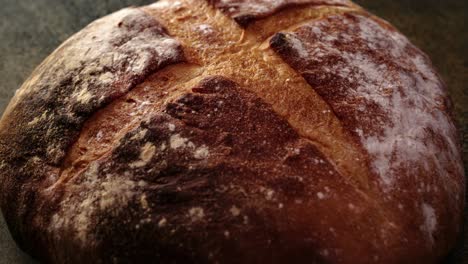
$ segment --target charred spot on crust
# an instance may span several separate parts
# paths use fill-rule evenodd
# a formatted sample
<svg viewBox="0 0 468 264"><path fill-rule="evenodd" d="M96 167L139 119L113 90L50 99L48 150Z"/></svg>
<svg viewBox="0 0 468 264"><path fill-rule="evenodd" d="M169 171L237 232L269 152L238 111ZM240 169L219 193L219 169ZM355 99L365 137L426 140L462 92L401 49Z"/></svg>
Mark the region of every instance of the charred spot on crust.
<svg viewBox="0 0 468 264"><path fill-rule="evenodd" d="M247 14L245 15L239 15L234 17L234 19L240 26L245 28L246 27L251 23L255 21L258 18L254 15Z"/></svg>
<svg viewBox="0 0 468 264"><path fill-rule="evenodd" d="M270 45L276 52L280 54L285 54L281 56L289 56L290 52L291 54L292 49L289 48L286 34L281 32L277 32L270 40Z"/></svg>

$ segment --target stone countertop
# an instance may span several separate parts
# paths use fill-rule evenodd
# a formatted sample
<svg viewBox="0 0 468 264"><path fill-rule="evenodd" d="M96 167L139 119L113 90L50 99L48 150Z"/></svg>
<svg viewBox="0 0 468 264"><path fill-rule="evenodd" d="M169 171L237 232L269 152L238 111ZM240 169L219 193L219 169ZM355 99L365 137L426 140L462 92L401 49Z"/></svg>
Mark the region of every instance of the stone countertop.
<svg viewBox="0 0 468 264"><path fill-rule="evenodd" d="M0 39L0 110L1 114L16 90L38 64L62 42L68 37L82 28L90 22L98 18L124 7L132 5L138 6L155 2L150 0L108 0L104 1L84 0L71 0L67 1L55 0L0 0ZM404 33L419 47L429 55L447 84L455 107L456 117L461 129L464 146L465 169L468 167L468 86L468 33L466 29L466 22L468 15L468 1L456 0L427 0L423 1L415 0L355 0L355 2L362 5L375 14L389 21ZM3 219L0 214L0 264L31 263L36 263L17 248L10 235ZM449 258L445 263L468 263L468 246L461 241L459 247ZM468 235L466 231L461 240Z"/></svg>

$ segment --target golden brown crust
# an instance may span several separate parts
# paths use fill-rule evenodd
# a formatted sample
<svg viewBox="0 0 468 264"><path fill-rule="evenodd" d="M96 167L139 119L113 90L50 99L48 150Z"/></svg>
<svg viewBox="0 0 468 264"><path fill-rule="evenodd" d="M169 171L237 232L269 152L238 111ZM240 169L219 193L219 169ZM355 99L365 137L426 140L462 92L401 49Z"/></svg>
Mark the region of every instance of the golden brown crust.
<svg viewBox="0 0 468 264"><path fill-rule="evenodd" d="M219 9L228 16L234 19L237 23L243 27L246 27L253 22L260 19L271 16L279 11L283 9L294 7L315 6L352 6L351 2L347 0L281 0L277 1L261 0L251 0L247 1L243 0L210 0L209 2L213 4L213 6Z"/></svg>
<svg viewBox="0 0 468 264"><path fill-rule="evenodd" d="M346 131L344 131L338 119L334 116L326 102L321 99L300 76L282 61L274 52L257 41L255 32L245 31L238 27L235 22L224 16L202 1L197 4L198 9L191 9L192 1L179 1L178 4L166 4L162 2L149 6L148 12L166 23L168 30L184 44L184 50L188 61L201 65L203 69L203 76L219 75L227 77L232 80L251 90L272 106L279 115L285 117L292 126L304 137L314 142L321 151L332 159L343 175L359 185L367 186L367 167L365 154L350 138ZM328 131L334 131L332 136Z"/></svg>
<svg viewBox="0 0 468 264"><path fill-rule="evenodd" d="M220 1L187 0L183 1L162 1L147 7L122 11L89 27L67 42L41 65L12 101L0 125L1 167L2 207L18 241L44 260L55 263L110 262L142 262L150 259L165 263L209 262L244 263L316 262L321 263L378 263L437 262L453 244L460 220L464 184L455 132L443 102L447 100L442 84L423 55L389 25L373 17L349 1ZM430 167L440 165L431 173L425 171L425 159L404 153L386 160L392 166L405 165L391 174L375 170L377 155L384 154L385 146L373 153L356 129L366 136L385 135L386 122L399 116L372 102L365 103L346 93L357 88L356 80L341 78L336 65L368 78L385 79L396 74L396 67L403 67L417 82L402 83L398 90L411 95L414 104L422 100L433 106L427 125L437 120L444 131L430 128L426 138L444 158L428 162ZM52 156L42 150L54 144L38 131L27 132L25 123L39 124L50 117L34 114L28 103L70 116L82 113L82 118L69 127L66 119L51 119L50 127L66 127L70 133L51 136L64 142ZM104 62L94 63L94 56L107 52L118 54L123 63L136 60L144 69L140 71L117 65L117 77L105 86L99 81L106 76L106 70L86 75L93 66L106 66ZM374 74L370 68L362 70L344 57L343 52L364 54L389 68L387 74ZM385 53L389 46L405 44L411 55L422 56L417 68ZM70 84L52 73L61 73L58 61L59 54L68 63L76 63L76 56L85 57L81 67L65 69L75 76ZM72 93L75 88L80 104L54 96L47 105L28 98L46 91L62 94ZM127 40L131 43L120 50L95 50L88 57L78 49L84 42L96 48L109 43L121 47ZM437 91L437 95L412 93L424 86ZM393 189L382 183L382 176L396 178ZM40 85L49 80L59 84L48 90ZM314 35L310 27L318 27L324 36ZM99 39L85 37L98 31L103 34ZM35 157L24 161L25 153L36 153ZM382 125L371 121L375 116L381 117ZM114 28L122 14L129 16ZM91 88L89 94L82 90L84 84ZM407 129L418 129L407 121ZM415 143L427 144L416 137ZM363 88L372 89L372 81ZM13 119L21 120L16 127ZM364 106L368 112L358 112Z"/></svg>
<svg viewBox="0 0 468 264"><path fill-rule="evenodd" d="M394 250L401 250L395 241L388 240L385 236L396 237L398 233L397 222L388 224L377 205L343 178L311 142L302 138L260 98L222 77L211 77L204 80L172 102L154 108L143 121L129 131L115 144L109 153L90 162L86 170L67 182L53 187L53 191L64 193L62 200L66 201L52 217L51 227L58 245L70 250L87 242L82 250L88 254L70 255L67 250L61 251L54 261L83 262L92 258L107 262L113 257L123 261L153 259L171 262L198 262L255 263L262 262L283 263L292 258L297 262L315 260L321 262L351 262L359 257L364 262L371 262L376 255L388 262L399 259L381 255L382 247L389 247L378 242L385 238ZM358 226L365 226L372 232L351 232ZM334 210L354 213L345 220ZM346 244L353 239L365 241L351 246ZM124 221L125 227L116 232L114 228ZM122 240L127 242L123 248L120 244ZM150 243L152 251L145 251ZM141 237L137 240L125 238Z"/></svg>

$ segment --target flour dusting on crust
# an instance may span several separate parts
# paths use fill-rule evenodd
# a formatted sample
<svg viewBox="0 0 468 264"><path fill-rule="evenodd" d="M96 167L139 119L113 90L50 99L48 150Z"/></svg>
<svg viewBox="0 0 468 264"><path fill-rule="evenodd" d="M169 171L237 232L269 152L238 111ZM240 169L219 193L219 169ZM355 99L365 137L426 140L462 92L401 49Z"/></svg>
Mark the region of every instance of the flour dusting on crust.
<svg viewBox="0 0 468 264"><path fill-rule="evenodd" d="M79 237L79 241L88 239L89 229L95 223L89 220L104 210L113 212L116 205L123 206L133 197L133 190L137 183L130 181L121 174L100 175L96 177L93 166L85 173L83 184L71 181L70 193L74 195L61 199L62 192L45 188L52 186L63 187L61 179L57 182L63 160L71 144L79 137L83 124L99 110L118 98L124 95L149 76L165 66L185 61L181 45L177 40L168 35L167 30L152 16L137 8L127 8L95 21L66 41L43 62L17 92L5 113L0 136L0 156L8 165L3 168L1 178L6 179L1 185L3 195L1 200L3 209L12 207L10 219L21 219L21 221L15 220L22 229L40 230L45 232L45 225L50 224L49 232L59 241L59 236L63 235L67 238ZM153 149L149 148L142 152L138 166L150 159ZM31 241L48 240L45 235L30 239ZM42 245L46 243L36 242Z"/></svg>
<svg viewBox="0 0 468 264"><path fill-rule="evenodd" d="M150 74L167 65L183 61L184 57L181 45L178 41L168 35L165 28L161 25L151 16L136 8L127 8L95 21L66 41L39 66L33 73L30 79L20 88L16 98L16 105L10 106L12 110L10 114L15 115L19 122L25 121L29 126L27 131L19 131L15 134L25 134L32 133L37 134L37 130L41 131L41 136L25 135L25 140L33 139L25 150L33 155L47 155L50 163L58 163L62 158L68 145L79 130L84 121L98 109L126 93Z"/></svg>
<svg viewBox="0 0 468 264"><path fill-rule="evenodd" d="M343 16L331 16L321 20L311 22L290 33L280 33L273 37L271 45L284 59L300 72L314 89L330 104L337 115L351 132L358 137L371 157L373 170L380 178L382 186L388 189L399 185L402 168L415 178L422 171L429 172L435 169L448 187L457 182L450 173L455 170L456 174L461 175L462 171L457 143L452 140L456 137L456 130L451 121L451 117L445 113L449 106L444 85L434 71L427 57L418 50L403 36L395 30L386 28L372 19L358 15L347 14ZM311 56L304 56L307 51Z"/></svg>
<svg viewBox="0 0 468 264"><path fill-rule="evenodd" d="M100 215L114 215L124 208L136 194L136 188L139 186L145 186L144 182L136 182L129 179L125 175L121 176L109 174L103 177L98 162L93 162L75 183L72 183L67 186L69 196L64 197L60 205L60 209L52 216L48 231L57 236L64 232L68 234L71 232L75 235L77 239L85 243L92 239L93 234L91 231L94 224L95 226Z"/></svg>
<svg viewBox="0 0 468 264"><path fill-rule="evenodd" d="M429 239L433 244L434 242L434 234L436 230L437 226L437 217L435 211L433 207L426 203L423 203L421 207L423 216L424 216L424 221L422 226L421 227L422 230L426 232Z"/></svg>

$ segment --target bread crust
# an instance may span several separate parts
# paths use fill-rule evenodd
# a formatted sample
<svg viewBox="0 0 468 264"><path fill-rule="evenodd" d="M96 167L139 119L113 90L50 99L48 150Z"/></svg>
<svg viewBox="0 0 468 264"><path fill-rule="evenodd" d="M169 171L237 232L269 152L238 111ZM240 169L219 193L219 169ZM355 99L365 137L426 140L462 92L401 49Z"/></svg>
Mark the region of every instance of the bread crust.
<svg viewBox="0 0 468 264"><path fill-rule="evenodd" d="M349 7L354 5L350 1L346 0L285 0L279 1L257 0L247 2L242 0L211 0L213 5L227 15L233 18L240 26L245 27L255 21L272 15L283 9L301 6L325 6L329 5L334 7L341 6Z"/></svg>
<svg viewBox="0 0 468 264"><path fill-rule="evenodd" d="M459 231L464 200L464 177L458 140L445 87L427 57L391 26L348 1L161 1L148 7L125 9L95 22L65 42L39 66L13 98L0 123L1 206L14 237L23 248L40 259L51 263L116 262L144 262L150 259L164 263L264 263L311 263L382 263L437 262L451 249Z"/></svg>
<svg viewBox="0 0 468 264"><path fill-rule="evenodd" d="M464 179L456 128L451 120L452 114L445 86L433 68L427 56L417 49L403 36L389 25L366 15L351 13L335 15L312 21L290 32L276 34L270 41L273 49L289 64L298 71L331 107L343 124L365 148L371 157L370 169L378 180L385 197L386 206L420 213L407 219L404 225L409 230L418 223L423 223L417 232L426 232L427 247L432 248L435 241L447 241L455 239L457 230L449 231L446 227L460 225L460 219L448 217L455 212L462 214L463 199L460 195L464 188L463 183ZM444 251L448 248L434 247L434 251ZM402 191L401 183L409 184Z"/></svg>
<svg viewBox="0 0 468 264"><path fill-rule="evenodd" d="M342 219L333 212L322 208L332 207L338 210L350 210L348 203L355 205L358 212L349 218L345 226L351 230L354 223L366 221L375 229L380 228L385 221L375 204L368 201L368 197L350 186L312 143L303 139L261 99L223 77L214 76L204 80L175 100L150 113L144 121L123 136L109 154L91 162L86 170L54 189L62 190L66 203L53 215L51 225L57 234L58 244L71 250L81 245L86 245L83 250L91 253L74 255L65 250L59 258L76 263L98 259L108 263L112 257L124 262L156 259L166 262L199 262L253 263L264 262L283 263L292 258L297 262L324 261L322 254L329 248L356 238L354 233L343 234L338 239L334 233L343 230ZM360 240L369 242L356 245L346 258L350 260L378 250L371 241L378 240L376 232L363 233ZM122 222L127 223L116 232L115 226ZM329 231L334 226L342 226L337 230ZM127 236L138 237L127 241ZM315 219L328 219L324 223ZM390 227L384 232L394 232ZM317 196L322 202L316 203Z"/></svg>
<svg viewBox="0 0 468 264"><path fill-rule="evenodd" d="M168 36L164 27L155 19L136 8L128 8L96 21L66 41L40 65L18 91L4 113L0 127L0 152L2 170L1 185L2 191L1 204L6 219L13 234L23 247L39 256L46 254L48 241L47 229L49 213L55 209L55 198L59 199L60 193L48 195L46 189L59 179L60 166L71 144L79 137L82 125L96 111L129 91L153 72L169 64L185 61L179 42Z"/></svg>

